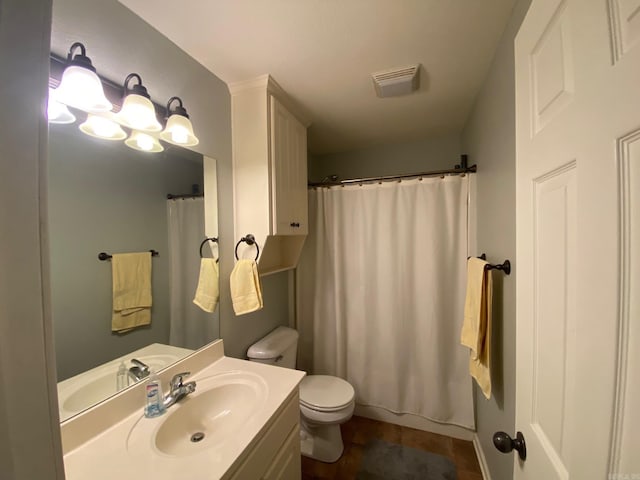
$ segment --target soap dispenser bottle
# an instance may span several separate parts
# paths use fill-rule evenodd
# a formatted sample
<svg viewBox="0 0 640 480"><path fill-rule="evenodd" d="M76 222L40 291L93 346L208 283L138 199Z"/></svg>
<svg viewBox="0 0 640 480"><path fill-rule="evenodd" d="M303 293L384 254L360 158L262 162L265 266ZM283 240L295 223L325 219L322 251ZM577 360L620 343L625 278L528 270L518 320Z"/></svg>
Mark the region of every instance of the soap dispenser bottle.
<svg viewBox="0 0 640 480"><path fill-rule="evenodd" d="M128 386L128 382L127 369L123 360L119 366L117 373L117 379L116 383L117 391L120 391Z"/></svg>
<svg viewBox="0 0 640 480"><path fill-rule="evenodd" d="M156 417L162 415L165 411L163 403L163 393L160 380L156 373L152 371L149 376L148 380L145 387L145 408L144 413L145 417L150 418Z"/></svg>

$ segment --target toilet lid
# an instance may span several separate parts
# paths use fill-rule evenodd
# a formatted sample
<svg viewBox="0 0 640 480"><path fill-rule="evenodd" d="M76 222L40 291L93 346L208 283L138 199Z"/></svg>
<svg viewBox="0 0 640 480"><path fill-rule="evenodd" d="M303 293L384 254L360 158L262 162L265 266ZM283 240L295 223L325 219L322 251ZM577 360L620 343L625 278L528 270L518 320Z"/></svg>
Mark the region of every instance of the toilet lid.
<svg viewBox="0 0 640 480"><path fill-rule="evenodd" d="M353 401L355 393L353 387L346 381L338 377L323 375L311 375L303 378L299 388L300 396L300 403L311 409L319 411L332 411L341 409L348 405Z"/></svg>

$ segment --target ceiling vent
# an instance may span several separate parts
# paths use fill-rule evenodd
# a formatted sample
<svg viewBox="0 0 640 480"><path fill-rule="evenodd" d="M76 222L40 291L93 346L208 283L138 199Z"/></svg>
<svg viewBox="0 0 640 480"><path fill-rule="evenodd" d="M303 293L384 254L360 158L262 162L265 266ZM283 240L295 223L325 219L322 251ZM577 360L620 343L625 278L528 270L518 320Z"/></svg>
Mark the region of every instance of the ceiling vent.
<svg viewBox="0 0 640 480"><path fill-rule="evenodd" d="M377 96L382 98L405 95L413 92L417 90L419 86L419 70L420 64L373 73L372 76Z"/></svg>

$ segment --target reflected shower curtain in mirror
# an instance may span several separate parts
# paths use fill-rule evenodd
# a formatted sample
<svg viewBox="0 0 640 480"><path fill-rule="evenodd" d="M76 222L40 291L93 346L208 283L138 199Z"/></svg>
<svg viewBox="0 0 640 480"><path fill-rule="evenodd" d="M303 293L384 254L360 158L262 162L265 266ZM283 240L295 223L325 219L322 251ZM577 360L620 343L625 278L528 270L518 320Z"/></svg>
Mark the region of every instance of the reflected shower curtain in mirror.
<svg viewBox="0 0 640 480"><path fill-rule="evenodd" d="M459 344L466 285L468 176L448 176L374 184L314 189L309 191L310 231L298 269L297 280L298 304L298 328L300 332L299 366L312 373L336 375L349 381L355 387L357 404L380 407L395 413L411 413L434 421L474 428L472 385L468 371L468 351Z"/></svg>
<svg viewBox="0 0 640 480"><path fill-rule="evenodd" d="M203 311L192 302L198 282L200 265L199 246L201 242L205 237L204 216L204 201L203 197L193 198L175 199L167 200L168 227L169 231L170 317L170 335L169 340L171 345L193 349L199 348L218 337L217 326L217 311L213 314Z"/></svg>

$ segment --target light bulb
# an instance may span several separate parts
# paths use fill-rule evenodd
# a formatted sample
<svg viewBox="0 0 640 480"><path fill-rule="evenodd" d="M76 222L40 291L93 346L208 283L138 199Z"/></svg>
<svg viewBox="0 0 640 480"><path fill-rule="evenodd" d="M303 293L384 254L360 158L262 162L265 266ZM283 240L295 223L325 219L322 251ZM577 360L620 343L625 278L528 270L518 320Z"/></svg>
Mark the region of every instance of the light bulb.
<svg viewBox="0 0 640 480"><path fill-rule="evenodd" d="M94 72L78 66L69 66L64 71L60 85L58 88L58 100L67 105L89 112L102 112L111 110L112 105L105 97L101 82L99 78Z"/></svg>
<svg viewBox="0 0 640 480"><path fill-rule="evenodd" d="M148 135L141 133L136 137L136 142L138 146L141 150L148 151L152 150L154 145L154 143L153 138Z"/></svg>
<svg viewBox="0 0 640 480"><path fill-rule="evenodd" d="M101 117L92 117L92 125L96 134L101 137L107 137L111 138L117 133L118 129L118 125L111 121L107 119Z"/></svg>
<svg viewBox="0 0 640 480"><path fill-rule="evenodd" d="M55 95L53 89L49 89L48 105L47 110L47 118L50 123L61 124L69 124L75 122L76 118L68 109L64 104L62 104L55 99Z"/></svg>
<svg viewBox="0 0 640 480"><path fill-rule="evenodd" d="M189 131L185 128L180 126L176 126L171 133L171 137L174 143L183 144L187 143L189 136Z"/></svg>
<svg viewBox="0 0 640 480"><path fill-rule="evenodd" d="M129 147L136 150L145 152L154 153L160 152L164 150L164 148L157 139L149 135L139 131L133 131L127 140L125 140L125 144Z"/></svg>
<svg viewBox="0 0 640 480"><path fill-rule="evenodd" d="M108 140L121 140L126 138L126 134L118 124L108 118L93 114L89 114L86 121L79 126L80 130L86 134L95 137Z"/></svg>
<svg viewBox="0 0 640 480"><path fill-rule="evenodd" d="M116 119L122 124L135 130L154 132L160 131L162 127L157 120L155 110L150 100L140 95L134 94L129 94L125 99L122 109L117 115Z"/></svg>
<svg viewBox="0 0 640 480"><path fill-rule="evenodd" d="M168 120L164 131L160 133L160 138L166 142L182 146L193 146L197 145L199 141L193 132L193 127L190 121L187 117L177 114L172 114Z"/></svg>

